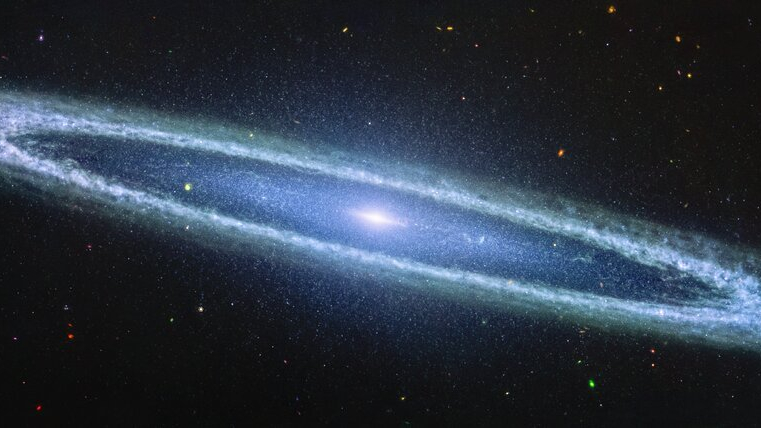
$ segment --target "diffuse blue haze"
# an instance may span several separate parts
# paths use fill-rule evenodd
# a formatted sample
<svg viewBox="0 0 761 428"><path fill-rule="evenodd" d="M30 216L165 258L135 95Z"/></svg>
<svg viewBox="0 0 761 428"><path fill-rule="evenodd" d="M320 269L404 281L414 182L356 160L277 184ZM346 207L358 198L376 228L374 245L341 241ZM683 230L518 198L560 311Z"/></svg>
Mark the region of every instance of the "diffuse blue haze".
<svg viewBox="0 0 761 428"><path fill-rule="evenodd" d="M14 180L21 180L45 190L103 202L113 212L121 208L179 229L186 225L200 240L212 235L258 248L278 245L284 257L302 254L343 269L367 269L461 298L487 299L507 309L557 315L604 327L645 331L724 346L736 346L761 351L761 324L757 254L708 239L574 202L511 190L459 184L456 176L443 177L404 168L358 162L342 154L317 155L293 142L218 127L157 118L149 112L127 113L34 95L0 94L0 172Z"/></svg>

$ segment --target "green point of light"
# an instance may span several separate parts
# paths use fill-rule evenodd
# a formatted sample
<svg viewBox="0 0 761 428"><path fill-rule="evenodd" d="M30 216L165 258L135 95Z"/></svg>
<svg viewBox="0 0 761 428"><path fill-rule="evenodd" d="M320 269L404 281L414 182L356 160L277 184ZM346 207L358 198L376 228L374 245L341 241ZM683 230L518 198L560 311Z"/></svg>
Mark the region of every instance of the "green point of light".
<svg viewBox="0 0 761 428"><path fill-rule="evenodd" d="M591 389L594 389L596 385L595 381L593 379L589 379L588 384Z"/></svg>

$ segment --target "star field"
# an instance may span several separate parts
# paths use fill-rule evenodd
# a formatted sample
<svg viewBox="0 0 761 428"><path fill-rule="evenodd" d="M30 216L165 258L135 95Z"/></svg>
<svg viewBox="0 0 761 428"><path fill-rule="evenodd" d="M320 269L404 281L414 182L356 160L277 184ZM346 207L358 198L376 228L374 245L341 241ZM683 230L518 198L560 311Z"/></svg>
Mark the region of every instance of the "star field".
<svg viewBox="0 0 761 428"><path fill-rule="evenodd" d="M0 359L3 363L0 405L10 425L195 425L328 426L741 425L755 424L761 372L760 295L761 184L754 154L761 134L759 9L752 3L490 2L377 3L293 2L129 2L119 3L10 2L0 13Z"/></svg>

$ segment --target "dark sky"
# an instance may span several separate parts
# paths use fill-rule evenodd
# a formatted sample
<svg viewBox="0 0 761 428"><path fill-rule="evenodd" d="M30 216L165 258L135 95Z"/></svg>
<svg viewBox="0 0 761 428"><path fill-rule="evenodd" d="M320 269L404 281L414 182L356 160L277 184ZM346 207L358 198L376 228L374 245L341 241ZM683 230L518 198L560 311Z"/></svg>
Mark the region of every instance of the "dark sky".
<svg viewBox="0 0 761 428"><path fill-rule="evenodd" d="M9 1L0 10L0 88L91 99L121 107L149 108L180 117L211 119L384 160L461 174L474 181L568 197L748 247L761 246L761 177L758 158L761 129L761 19L756 1L642 1L392 2L254 1L69 2ZM22 350L8 352L3 391L16 397L8 403L32 425L38 415L74 424L89 412L114 424L145 414L143 422L175 415L214 425L216 413L274 425L318 422L341 425L370 419L383 425L451 423L498 424L508 421L590 423L622 419L634 422L685 421L711 424L750 417L758 407L758 357L643 339L584 332L553 322L532 320L384 290L368 297L363 290L331 290L331 277L247 260L155 236L131 225L86 218L33 199L3 192L1 311L3 349L21 332L35 339ZM82 344L60 339L69 323L82 328ZM199 316L194 310L204 298L219 310ZM96 255L82 249L97 230ZM82 312L61 311L66 302L77 302ZM161 330L170 316L181 325ZM599 380L593 391L585 384L591 376Z"/></svg>

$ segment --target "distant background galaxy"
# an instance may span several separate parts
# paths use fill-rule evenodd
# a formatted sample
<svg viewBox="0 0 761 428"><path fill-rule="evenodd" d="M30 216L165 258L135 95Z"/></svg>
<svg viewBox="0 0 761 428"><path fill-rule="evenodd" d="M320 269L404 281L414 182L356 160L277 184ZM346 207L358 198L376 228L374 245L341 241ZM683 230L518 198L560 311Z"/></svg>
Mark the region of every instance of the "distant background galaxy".
<svg viewBox="0 0 761 428"><path fill-rule="evenodd" d="M761 183L755 153L761 137L759 16L752 3L579 3L531 2L456 3L186 2L67 5L14 1L0 11L0 243L0 356L3 362L2 406L11 418L28 424L229 425L563 425L624 423L739 424L756 421L761 391Z"/></svg>

